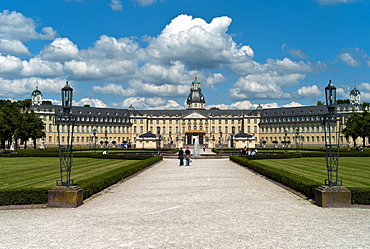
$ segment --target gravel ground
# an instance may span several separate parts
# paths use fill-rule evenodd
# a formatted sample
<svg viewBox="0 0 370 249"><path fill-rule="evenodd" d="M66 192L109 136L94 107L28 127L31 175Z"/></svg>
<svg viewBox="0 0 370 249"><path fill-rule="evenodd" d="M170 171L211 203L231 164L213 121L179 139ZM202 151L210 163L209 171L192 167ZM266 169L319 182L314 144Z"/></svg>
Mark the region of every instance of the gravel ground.
<svg viewBox="0 0 370 249"><path fill-rule="evenodd" d="M179 167L176 159L163 159L165 160L132 178L114 186L75 209L42 208L36 209L0 210L0 248L370 248L370 209L357 208L321 208L259 176L225 159L194 159L190 167Z"/></svg>

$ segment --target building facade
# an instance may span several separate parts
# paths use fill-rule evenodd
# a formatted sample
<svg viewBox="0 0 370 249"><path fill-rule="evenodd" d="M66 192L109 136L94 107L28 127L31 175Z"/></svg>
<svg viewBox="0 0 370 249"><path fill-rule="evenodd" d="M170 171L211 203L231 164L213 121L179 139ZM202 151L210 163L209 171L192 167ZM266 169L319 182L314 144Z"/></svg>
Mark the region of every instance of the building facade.
<svg viewBox="0 0 370 249"><path fill-rule="evenodd" d="M264 109L260 106L254 110L205 110L206 101L201 91L200 82L195 79L193 83L186 101L187 109L179 110L136 110L132 105L127 109L81 107L73 107L71 113L76 119L74 130L74 146L99 146L106 143L110 146L125 144L140 148L156 148L159 142L161 147L176 148L194 145L195 142L210 148L230 147L239 148L253 148L257 146L324 146L324 133L322 125L322 116L328 113L326 106L308 106ZM62 107L55 105L42 105L42 93L37 88L32 94L32 109L44 122L46 135L43 141L46 146L58 146L58 132L56 124L62 114ZM350 93L350 104L336 105L336 113L341 114L343 123L352 112L362 112L363 108L360 104L360 93L355 87ZM63 143L64 127L61 122L60 129L61 143ZM353 141L346 141L341 137L341 145L351 145ZM332 127L338 131L342 127ZM37 143L42 143L42 138Z"/></svg>

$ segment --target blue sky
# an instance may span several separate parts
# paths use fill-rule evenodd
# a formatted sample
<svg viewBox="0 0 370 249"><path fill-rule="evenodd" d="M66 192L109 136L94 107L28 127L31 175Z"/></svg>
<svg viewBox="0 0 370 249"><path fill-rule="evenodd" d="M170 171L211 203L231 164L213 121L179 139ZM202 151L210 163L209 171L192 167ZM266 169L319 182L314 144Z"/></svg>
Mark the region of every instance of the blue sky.
<svg viewBox="0 0 370 249"><path fill-rule="evenodd" d="M324 101L323 90L330 79L337 88L338 99L348 98L348 93L356 84L361 93L361 101L370 101L370 0L364 0L212 0L36 0L32 1L16 0L1 0L0 8L0 99L22 100L30 97L31 92L38 86L44 98L60 104L60 90L68 79L74 90L75 105L87 104L98 107L126 108L131 104L137 109L182 109L195 76L200 81L207 108L216 106L222 109L254 109L260 104L265 107L315 105L318 100Z"/></svg>

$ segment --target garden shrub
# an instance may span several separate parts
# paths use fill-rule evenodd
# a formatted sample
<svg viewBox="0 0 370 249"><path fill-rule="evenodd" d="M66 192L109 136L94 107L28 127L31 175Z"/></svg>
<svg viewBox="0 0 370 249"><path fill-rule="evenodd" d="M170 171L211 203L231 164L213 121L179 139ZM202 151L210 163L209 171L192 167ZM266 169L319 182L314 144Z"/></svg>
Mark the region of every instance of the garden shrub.
<svg viewBox="0 0 370 249"><path fill-rule="evenodd" d="M351 198L352 204L363 204L370 205L370 188L358 188L352 187L354 188L348 188L349 191L351 191Z"/></svg>
<svg viewBox="0 0 370 249"><path fill-rule="evenodd" d="M0 206L9 205L35 204L43 204L48 202L48 188L32 188L28 189L18 189L4 190L0 190Z"/></svg>

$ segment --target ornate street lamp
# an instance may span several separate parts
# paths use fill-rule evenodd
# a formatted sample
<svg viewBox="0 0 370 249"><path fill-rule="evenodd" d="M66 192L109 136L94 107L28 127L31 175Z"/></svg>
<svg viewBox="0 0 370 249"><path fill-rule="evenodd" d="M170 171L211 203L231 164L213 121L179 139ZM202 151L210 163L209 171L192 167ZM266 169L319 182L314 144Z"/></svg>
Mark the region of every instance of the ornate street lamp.
<svg viewBox="0 0 370 249"><path fill-rule="evenodd" d="M94 144L94 154L96 154L96 129L94 126L93 130Z"/></svg>
<svg viewBox="0 0 370 249"><path fill-rule="evenodd" d="M75 121L73 117L71 116L72 100L73 89L69 85L67 81L65 86L61 89L62 99L62 103L63 113L61 117L57 118L58 142L59 148L60 170L60 180L57 180L56 185L59 186L66 186L68 187L73 185L73 180L71 180L71 172L73 157L72 153L73 141L73 136ZM66 123L67 135L65 141L61 141L60 126L61 123Z"/></svg>
<svg viewBox="0 0 370 249"><path fill-rule="evenodd" d="M332 84L330 80L328 85L325 89L326 105L328 109L328 114L323 115L322 119L324 128L325 139L326 157L327 179L325 179L325 185L322 185L315 189L315 202L318 206L325 207L351 207L351 193L349 190L342 186L342 180L338 180L338 165L340 142L340 136L342 121L340 114L335 114L336 94L336 88Z"/></svg>
<svg viewBox="0 0 370 249"><path fill-rule="evenodd" d="M285 145L284 144L285 148L285 152L287 152L287 148L286 150L287 144L287 130L285 127L284 131L284 135L285 135L284 139Z"/></svg>
<svg viewBox="0 0 370 249"><path fill-rule="evenodd" d="M340 133L342 124L340 115L334 114L336 101L336 89L330 80L328 85L325 89L326 105L328 109L328 114L323 116L323 122L325 138L326 157L326 161L327 173L328 177L325 181L325 185L330 186L342 186L342 180L338 180L338 165L340 142Z"/></svg>
<svg viewBox="0 0 370 249"><path fill-rule="evenodd" d="M234 146L234 142L235 130L235 126L232 126L232 132L231 141L232 149L232 153L233 155Z"/></svg>
<svg viewBox="0 0 370 249"><path fill-rule="evenodd" d="M298 142L299 134L299 127L297 127L296 130L296 153L299 153L299 140Z"/></svg>
<svg viewBox="0 0 370 249"><path fill-rule="evenodd" d="M222 131L220 131L219 143L220 145L220 152L223 152L222 147L223 142L222 135Z"/></svg>
<svg viewBox="0 0 370 249"><path fill-rule="evenodd" d="M160 132L160 128L158 125L157 130L157 154L160 155L160 149L161 137Z"/></svg>
<svg viewBox="0 0 370 249"><path fill-rule="evenodd" d="M325 89L326 105L328 109L329 113L330 114L334 114L336 101L336 86L335 88L331 81L330 79L328 85Z"/></svg>

